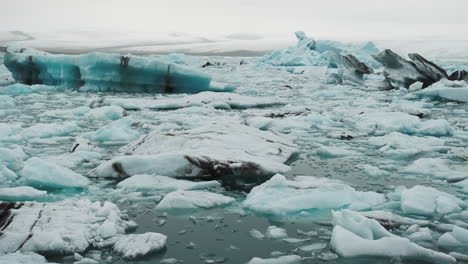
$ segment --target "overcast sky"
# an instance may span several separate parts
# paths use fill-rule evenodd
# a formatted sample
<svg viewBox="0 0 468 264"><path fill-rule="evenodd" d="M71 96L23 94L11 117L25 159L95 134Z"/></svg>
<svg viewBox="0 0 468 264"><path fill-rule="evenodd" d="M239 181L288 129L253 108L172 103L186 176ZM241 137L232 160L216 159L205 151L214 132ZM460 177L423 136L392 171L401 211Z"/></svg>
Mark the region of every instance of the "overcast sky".
<svg viewBox="0 0 468 264"><path fill-rule="evenodd" d="M109 31L165 32L169 31L186 32L196 35L227 34L239 32L253 32L263 35L289 35L299 29L306 31L310 36L344 39L468 39L468 0L253 0L95 0L1 0L0 30L23 30L29 32L48 32L86 30Z"/></svg>

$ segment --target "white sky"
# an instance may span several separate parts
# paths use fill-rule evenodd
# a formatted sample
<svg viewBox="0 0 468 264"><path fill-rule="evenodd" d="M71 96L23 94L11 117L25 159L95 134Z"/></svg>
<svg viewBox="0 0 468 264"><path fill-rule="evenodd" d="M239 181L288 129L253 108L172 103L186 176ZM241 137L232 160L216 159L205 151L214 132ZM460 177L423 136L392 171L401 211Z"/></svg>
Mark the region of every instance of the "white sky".
<svg viewBox="0 0 468 264"><path fill-rule="evenodd" d="M27 32L45 32L85 30L129 32L146 32L150 33L174 31L190 33L196 35L228 34L238 32L254 32L262 35L291 36L294 31L303 30L311 36L322 38L349 39L449 39L468 40L468 0L228 0L78 0L1 0L0 30L23 30Z"/></svg>

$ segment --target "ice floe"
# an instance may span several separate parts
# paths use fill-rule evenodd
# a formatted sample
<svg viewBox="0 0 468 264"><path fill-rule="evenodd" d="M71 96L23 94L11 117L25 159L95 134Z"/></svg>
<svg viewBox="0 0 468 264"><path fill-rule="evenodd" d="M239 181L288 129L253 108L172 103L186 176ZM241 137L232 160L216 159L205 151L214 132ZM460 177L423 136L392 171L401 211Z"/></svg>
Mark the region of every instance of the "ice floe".
<svg viewBox="0 0 468 264"><path fill-rule="evenodd" d="M302 262L302 258L300 256L296 255L284 255L286 256L281 256L277 258L268 258L264 259L256 257L255 257L248 262L248 264L297 264Z"/></svg>
<svg viewBox="0 0 468 264"><path fill-rule="evenodd" d="M90 184L90 181L85 177L69 169L44 160L34 157L26 161L23 169L21 173L22 178L26 180L29 184L49 187L62 188L77 188L84 187Z"/></svg>
<svg viewBox="0 0 468 264"><path fill-rule="evenodd" d="M119 120L113 121L95 131L89 132L82 134L82 137L89 140L104 143L112 142L125 143L129 142L139 137L140 133L132 128L133 123L132 119L128 118L124 118Z"/></svg>
<svg viewBox="0 0 468 264"><path fill-rule="evenodd" d="M38 190L34 188L27 186L19 186L21 187L1 188L0 189L0 200L7 201L21 201L34 200L45 197L48 193L45 191Z"/></svg>
<svg viewBox="0 0 468 264"><path fill-rule="evenodd" d="M163 235L159 233L151 232L140 234L131 234L118 237L113 247L113 250L124 257L124 258L131 259L144 256L153 252L156 252L164 248L166 245L167 236Z"/></svg>
<svg viewBox="0 0 468 264"><path fill-rule="evenodd" d="M166 195L159 203L156 208L160 210L195 209L201 208L204 209L228 205L234 202L236 200L230 197L215 193L208 192L204 191L191 191L177 190Z"/></svg>
<svg viewBox="0 0 468 264"><path fill-rule="evenodd" d="M456 259L449 255L422 247L412 242L406 238L399 237L389 232L384 228L375 220L367 218L355 212L347 210L333 212L333 224L334 226L330 243L333 250L341 256L346 257L384 257L410 259L415 259L429 261L433 261L439 263L455 263Z"/></svg>
<svg viewBox="0 0 468 264"><path fill-rule="evenodd" d="M263 184L253 188L243 203L244 207L257 213L276 216L285 216L298 214L302 212L312 212L315 210L329 210L347 207L362 210L369 209L386 201L384 195L373 192L361 192L356 190L343 182L324 178L319 178L311 176L298 176L292 180L288 180L282 175L278 174Z"/></svg>
<svg viewBox="0 0 468 264"><path fill-rule="evenodd" d="M170 177L165 176L153 175L139 174L141 175L135 175L120 182L116 186L127 189L144 190L167 190L171 191L176 190L195 190L211 188L215 187L219 187L222 185L217 181L203 181L197 182L185 180L181 180Z"/></svg>
<svg viewBox="0 0 468 264"><path fill-rule="evenodd" d="M61 202L45 203L30 202L11 204L6 206L2 214L9 218L9 224L3 227L3 234L0 238L0 254L12 253L17 251L26 252L30 251L35 252L40 252L48 254L70 254L76 252L83 252L92 245L97 246L103 245L104 240L111 237L103 238L98 231L105 225L109 225L118 230L122 235L132 224L121 219L121 215L120 211L115 204L108 202L103 203L86 200L78 200L70 199Z"/></svg>
<svg viewBox="0 0 468 264"><path fill-rule="evenodd" d="M116 177L131 176L137 174L154 174L166 176L203 176L207 175L216 176L257 176L272 175L278 172L285 172L289 170L288 166L283 163L296 151L296 147L290 140L282 138L270 132L261 131L255 128L239 124L222 122L187 130L177 131L167 133L153 132L123 147L121 151L133 155L115 158L102 164L92 171L90 175L102 177Z"/></svg>

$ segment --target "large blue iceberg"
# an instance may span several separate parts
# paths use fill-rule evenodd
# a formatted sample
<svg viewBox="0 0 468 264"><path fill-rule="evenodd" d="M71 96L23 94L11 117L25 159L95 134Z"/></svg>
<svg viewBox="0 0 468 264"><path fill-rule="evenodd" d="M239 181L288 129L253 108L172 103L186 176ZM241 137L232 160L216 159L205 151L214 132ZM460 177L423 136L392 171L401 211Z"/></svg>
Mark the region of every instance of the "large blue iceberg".
<svg viewBox="0 0 468 264"><path fill-rule="evenodd" d="M211 76L174 64L165 62L153 57L125 56L119 54L101 53L93 53L81 55L57 55L30 49L19 49L9 48L4 56L4 63L17 82L29 85L41 84L55 86L61 86L82 91L105 92L137 92L160 93L196 93L204 91L233 91L234 87L213 84Z"/></svg>

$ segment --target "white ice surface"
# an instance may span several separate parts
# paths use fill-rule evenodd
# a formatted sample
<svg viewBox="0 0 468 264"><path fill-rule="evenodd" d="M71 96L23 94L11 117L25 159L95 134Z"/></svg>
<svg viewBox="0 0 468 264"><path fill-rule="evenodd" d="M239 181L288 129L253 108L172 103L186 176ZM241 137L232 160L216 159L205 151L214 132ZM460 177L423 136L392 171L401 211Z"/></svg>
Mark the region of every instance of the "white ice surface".
<svg viewBox="0 0 468 264"><path fill-rule="evenodd" d="M194 190L212 188L222 186L218 181L204 181L196 182L192 181L175 179L171 177L155 175L139 174L141 175L135 175L120 182L116 186L127 189L146 190L171 190L169 191L178 190Z"/></svg>
<svg viewBox="0 0 468 264"><path fill-rule="evenodd" d="M112 249L117 253L128 259L136 259L134 258L145 256L153 252L163 249L166 245L167 236L163 235L159 233L151 232L140 234L133 234L125 235L118 237Z"/></svg>
<svg viewBox="0 0 468 264"><path fill-rule="evenodd" d="M169 193L165 196L160 202L155 209L161 210L182 209L195 209L202 208L206 209L216 207L228 205L234 202L236 200L230 197L215 193L208 192L204 191L187 191L180 190Z"/></svg>

